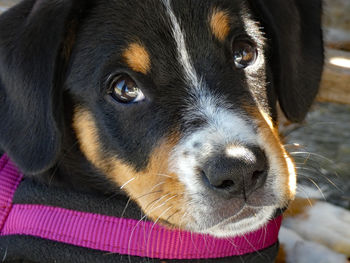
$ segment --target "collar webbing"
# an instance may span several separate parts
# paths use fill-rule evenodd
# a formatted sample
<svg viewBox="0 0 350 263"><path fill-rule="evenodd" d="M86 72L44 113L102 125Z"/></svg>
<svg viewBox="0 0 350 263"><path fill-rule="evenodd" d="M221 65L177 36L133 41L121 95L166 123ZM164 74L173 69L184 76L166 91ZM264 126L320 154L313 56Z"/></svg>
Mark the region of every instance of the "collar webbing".
<svg viewBox="0 0 350 263"><path fill-rule="evenodd" d="M172 229L147 221L142 221L71 210L63 208L35 204L12 204L12 197L23 176L5 154L0 160L0 236L11 235L28 235L65 243L77 246L133 256L167 259L194 259L217 258L247 254L267 248L277 242L279 229L281 224L282 216L277 217L258 230L244 235L230 238L218 238L208 235L199 234L181 230Z"/></svg>

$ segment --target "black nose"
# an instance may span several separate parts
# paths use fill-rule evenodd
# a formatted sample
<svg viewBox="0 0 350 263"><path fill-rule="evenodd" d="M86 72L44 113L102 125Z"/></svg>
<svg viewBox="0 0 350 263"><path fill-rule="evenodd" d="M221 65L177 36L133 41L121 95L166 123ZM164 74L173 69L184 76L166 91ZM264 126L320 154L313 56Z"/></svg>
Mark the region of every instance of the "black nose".
<svg viewBox="0 0 350 263"><path fill-rule="evenodd" d="M229 198L238 196L246 198L253 192L264 185L266 181L268 170L267 160L263 151L257 147L249 147L245 146L244 148L240 147L242 154L234 154L231 156L226 153L213 156L205 163L201 171L203 180L208 187L215 191L215 193L225 198Z"/></svg>

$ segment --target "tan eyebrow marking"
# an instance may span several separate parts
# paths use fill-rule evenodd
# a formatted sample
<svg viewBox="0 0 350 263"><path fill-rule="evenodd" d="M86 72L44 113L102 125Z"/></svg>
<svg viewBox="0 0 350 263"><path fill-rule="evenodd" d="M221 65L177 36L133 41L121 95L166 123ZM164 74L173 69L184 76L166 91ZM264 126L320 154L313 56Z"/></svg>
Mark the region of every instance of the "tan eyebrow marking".
<svg viewBox="0 0 350 263"><path fill-rule="evenodd" d="M214 9L211 15L210 20L210 27L212 31L212 32L218 40L223 41L224 41L227 36L228 36L230 29L230 19L228 13L228 12L216 9Z"/></svg>
<svg viewBox="0 0 350 263"><path fill-rule="evenodd" d="M127 64L132 70L146 74L150 71L151 66L150 57L149 53L143 45L139 43L131 43L125 50L122 55L125 60Z"/></svg>

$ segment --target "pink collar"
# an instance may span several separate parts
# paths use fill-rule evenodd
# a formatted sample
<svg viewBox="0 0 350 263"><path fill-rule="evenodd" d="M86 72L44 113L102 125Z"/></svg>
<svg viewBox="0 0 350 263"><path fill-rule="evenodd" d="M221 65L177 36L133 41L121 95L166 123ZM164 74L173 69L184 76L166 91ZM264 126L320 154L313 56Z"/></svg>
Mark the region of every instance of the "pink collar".
<svg viewBox="0 0 350 263"><path fill-rule="evenodd" d="M23 176L5 154L0 160L0 236L11 235L28 235L88 248L127 255L154 258L169 259L202 259L228 257L252 253L266 248L277 242L279 229L282 221L281 216L271 221L260 229L242 236L221 239L208 235L199 234L175 229L170 229L163 226L146 221L141 221L70 210L64 208L27 204L12 204L13 196Z"/></svg>

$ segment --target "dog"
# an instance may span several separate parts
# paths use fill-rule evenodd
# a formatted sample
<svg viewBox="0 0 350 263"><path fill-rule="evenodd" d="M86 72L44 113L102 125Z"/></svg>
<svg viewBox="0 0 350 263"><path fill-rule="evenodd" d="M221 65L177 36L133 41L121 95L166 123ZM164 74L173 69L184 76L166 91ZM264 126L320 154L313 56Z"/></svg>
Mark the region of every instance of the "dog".
<svg viewBox="0 0 350 263"><path fill-rule="evenodd" d="M302 122L317 93L323 66L323 47L321 26L322 1L239 0L191 1L174 0L124 1L83 1L25 0L0 16L0 147L22 171L27 181L48 193L64 189L79 193L81 197L94 194L131 199L150 220L166 225L223 238L244 234L262 227L279 211L283 211L296 196L296 175L293 161L284 148L278 133L278 104L289 121ZM16 244L23 250L27 241L27 237L5 244ZM74 206L74 201L65 200L64 207ZM7 252L5 260L19 259ZM120 207L113 207L120 212L125 203Z"/></svg>

